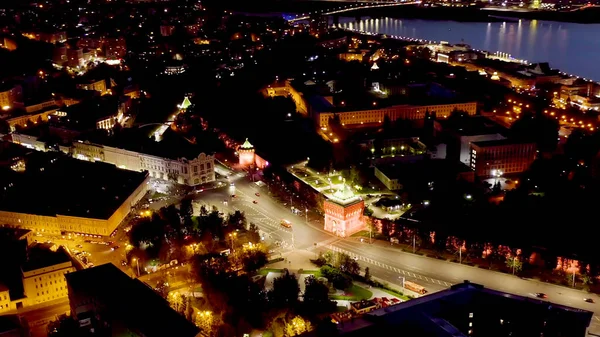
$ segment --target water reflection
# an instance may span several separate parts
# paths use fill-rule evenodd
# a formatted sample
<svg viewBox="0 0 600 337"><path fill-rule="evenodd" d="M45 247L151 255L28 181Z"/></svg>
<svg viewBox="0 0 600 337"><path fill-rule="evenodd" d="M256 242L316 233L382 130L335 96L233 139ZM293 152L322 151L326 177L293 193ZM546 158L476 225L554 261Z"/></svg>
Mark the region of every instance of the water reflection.
<svg viewBox="0 0 600 337"><path fill-rule="evenodd" d="M340 27L355 29L384 34L418 38L437 41L447 41L451 43L459 43L463 40L474 48L494 52L498 51L510 54L516 58L529 60L531 62L549 62L551 66L573 74L577 74L585 77L600 80L600 67L596 66L595 61L600 55L600 24L582 24L519 20L514 22L470 23L464 23L449 21L435 21L396 19L390 18L361 20L354 24L356 18L340 18Z"/></svg>

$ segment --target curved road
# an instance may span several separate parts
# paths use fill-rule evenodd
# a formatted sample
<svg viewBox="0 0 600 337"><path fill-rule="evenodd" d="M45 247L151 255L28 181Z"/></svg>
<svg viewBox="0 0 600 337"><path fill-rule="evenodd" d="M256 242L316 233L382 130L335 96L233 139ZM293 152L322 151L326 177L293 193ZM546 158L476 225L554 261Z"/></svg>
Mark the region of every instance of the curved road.
<svg viewBox="0 0 600 337"><path fill-rule="evenodd" d="M570 288L517 277L512 275L413 254L401 251L384 242L363 243L355 239L340 239L321 229L322 224L314 221L307 224L305 217L292 214L288 205L284 206L267 195L266 187L260 187L244 178L238 176L230 180L235 181L235 191L236 197L231 206L244 211L250 221L254 222L263 230L282 240L291 240L292 234L279 225L280 220L284 218L293 222L295 247L299 249L313 249L316 242L320 249L330 249L344 252L359 259L363 268L368 266L372 274L390 283L401 284L401 278L419 283L431 291L438 291L465 280L484 285L489 288L523 296L534 297L536 293L544 293L548 295L548 301L559 304L595 312L589 332L600 334L600 296ZM586 303L583 298L593 298L596 303ZM258 191L262 195L254 196Z"/></svg>

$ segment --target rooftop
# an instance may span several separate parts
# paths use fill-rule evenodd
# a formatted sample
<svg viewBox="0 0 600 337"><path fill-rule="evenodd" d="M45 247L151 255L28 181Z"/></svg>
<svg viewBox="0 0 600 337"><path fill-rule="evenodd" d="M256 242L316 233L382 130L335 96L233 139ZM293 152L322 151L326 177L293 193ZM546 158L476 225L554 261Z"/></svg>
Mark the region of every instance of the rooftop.
<svg viewBox="0 0 600 337"><path fill-rule="evenodd" d="M118 135L110 136L103 130L96 130L80 136L79 140L102 145L119 148L164 158L169 158L175 160L182 158L192 160L198 157L201 153L210 154L202 145L192 144L187 140L170 129L165 131L160 142L156 142L153 138L148 137L148 132L142 128L138 129L123 129ZM148 127L156 128L156 125L149 125Z"/></svg>
<svg viewBox="0 0 600 337"><path fill-rule="evenodd" d="M62 246L53 251L51 245L43 244L37 244L29 249L28 253L28 257L24 264L21 267L22 271L26 272L44 268L49 267L71 261L69 254L65 250Z"/></svg>
<svg viewBox="0 0 600 337"><path fill-rule="evenodd" d="M25 157L26 165L25 171L18 173L10 169L0 167L0 210L20 213L53 216L62 215L99 219L108 219L129 196L136 189L145 181L147 174L119 169L113 165L102 163L94 163L73 159L61 154L55 153L32 152Z"/></svg>
<svg viewBox="0 0 600 337"><path fill-rule="evenodd" d="M16 241L20 240L29 233L31 232L31 230L19 228L5 227L0 227L0 242L4 241L2 240Z"/></svg>
<svg viewBox="0 0 600 337"><path fill-rule="evenodd" d="M442 159L432 159L430 160L422 160L415 162L400 162L389 164L377 165L377 169L386 175L389 179L397 179L401 181L414 181L419 178L430 180L435 180L439 179L446 180L450 179L455 180L457 174L464 172L471 172L470 168L460 162Z"/></svg>
<svg viewBox="0 0 600 337"><path fill-rule="evenodd" d="M465 283L454 285L449 289L418 298L393 306L376 310L350 322L346 322L340 326L340 335L353 336L372 336L383 335L390 331L401 331L408 336L435 336L444 337L469 336L476 332L475 336L545 336L584 337L594 313L539 300L493 290L465 281Z"/></svg>
<svg viewBox="0 0 600 337"><path fill-rule="evenodd" d="M121 322L132 331L139 331L141 335L148 337L163 337L167 336L190 337L196 336L200 331L197 327L172 309L166 300L149 287L137 279L132 279L112 264L108 263L103 265L67 274L66 279L71 291L75 294L92 297L101 302L111 314L114 319ZM135 303L135 310L129 305L123 305L125 297L128 303Z"/></svg>
<svg viewBox="0 0 600 337"><path fill-rule="evenodd" d="M504 139L498 140L492 140L475 142L471 143L479 147L491 147L508 145L521 144L534 144L534 142L530 142L517 140L508 138Z"/></svg>
<svg viewBox="0 0 600 337"><path fill-rule="evenodd" d="M356 202L360 200L360 198L354 194L349 186L344 182L341 188L339 188L336 192L329 196L330 200L342 205L347 205Z"/></svg>
<svg viewBox="0 0 600 337"><path fill-rule="evenodd" d="M507 132L506 128L498 124L483 116L471 116L467 117L461 117L437 120L438 123L445 129L451 130L463 136L487 135L490 134L503 134Z"/></svg>
<svg viewBox="0 0 600 337"><path fill-rule="evenodd" d="M247 137L245 141L240 147L242 149L254 149L254 147L249 141Z"/></svg>

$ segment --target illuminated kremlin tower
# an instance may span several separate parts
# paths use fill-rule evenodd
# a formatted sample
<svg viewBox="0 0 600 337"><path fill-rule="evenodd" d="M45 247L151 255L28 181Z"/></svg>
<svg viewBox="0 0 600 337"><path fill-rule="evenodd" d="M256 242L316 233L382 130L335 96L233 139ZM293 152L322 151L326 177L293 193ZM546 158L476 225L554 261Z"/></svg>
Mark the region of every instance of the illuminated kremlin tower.
<svg viewBox="0 0 600 337"><path fill-rule="evenodd" d="M363 216L364 202L360 197L356 196L344 182L341 188L337 191L328 199L324 201L325 219L324 229L340 237L347 237L366 228Z"/></svg>
<svg viewBox="0 0 600 337"><path fill-rule="evenodd" d="M255 149L253 145L249 142L247 137L245 141L238 149L239 161L239 165L244 167L251 166L255 165L256 160L255 157Z"/></svg>

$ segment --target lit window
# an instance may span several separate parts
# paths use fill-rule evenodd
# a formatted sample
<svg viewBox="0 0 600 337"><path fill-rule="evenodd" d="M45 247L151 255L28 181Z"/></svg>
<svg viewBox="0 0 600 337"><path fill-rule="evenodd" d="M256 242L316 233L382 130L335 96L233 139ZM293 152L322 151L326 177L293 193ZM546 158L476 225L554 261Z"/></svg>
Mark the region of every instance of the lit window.
<svg viewBox="0 0 600 337"><path fill-rule="evenodd" d="M473 318L473 313L469 313L469 318Z"/></svg>

